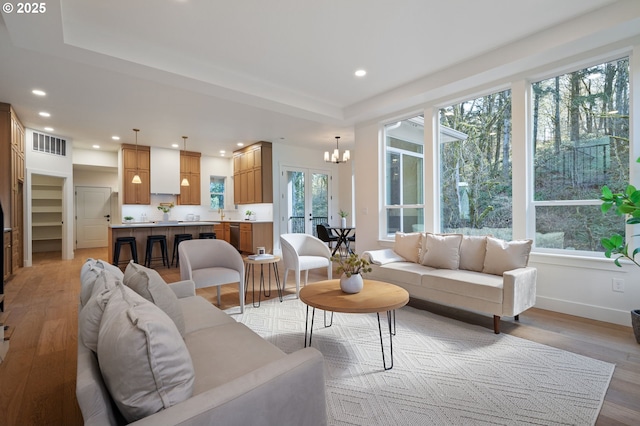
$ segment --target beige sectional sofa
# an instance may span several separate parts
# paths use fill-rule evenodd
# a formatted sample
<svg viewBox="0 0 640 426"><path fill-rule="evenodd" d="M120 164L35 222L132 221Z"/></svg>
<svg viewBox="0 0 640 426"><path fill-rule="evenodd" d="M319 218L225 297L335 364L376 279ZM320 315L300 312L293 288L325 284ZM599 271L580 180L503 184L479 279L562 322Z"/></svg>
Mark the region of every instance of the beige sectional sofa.
<svg viewBox="0 0 640 426"><path fill-rule="evenodd" d="M88 259L81 271L81 302L79 312L78 356L76 394L86 425L138 424L161 425L192 424L248 425L253 424L313 425L327 424L323 357L316 349L307 348L286 354L195 293L195 284L190 280L167 285L156 271L131 263L123 274L119 269L103 261Z"/></svg>
<svg viewBox="0 0 640 426"><path fill-rule="evenodd" d="M464 236L459 234L397 233L393 249L372 250L364 253L372 264L372 271L366 277L399 285L407 290L411 297L494 316L494 333L500 333L500 317L511 316L518 320L518 315L535 304L537 269L527 266L532 240L506 241L486 236Z"/></svg>

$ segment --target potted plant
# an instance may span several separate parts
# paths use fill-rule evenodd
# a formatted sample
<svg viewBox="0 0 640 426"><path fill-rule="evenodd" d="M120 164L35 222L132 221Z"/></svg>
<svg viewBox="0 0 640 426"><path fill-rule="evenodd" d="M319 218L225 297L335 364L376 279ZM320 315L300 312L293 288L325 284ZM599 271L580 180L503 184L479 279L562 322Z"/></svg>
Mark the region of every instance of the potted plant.
<svg viewBox="0 0 640 426"><path fill-rule="evenodd" d="M255 212L254 212L250 210L246 210L245 213L245 220L255 220Z"/></svg>
<svg viewBox="0 0 640 426"><path fill-rule="evenodd" d="M605 213L615 207L614 211L617 215L626 217L626 224L640 224L640 191L636 189L633 185L628 184L624 192L613 193L606 185L602 189L602 195L600 198L603 202L601 206L602 213ZM614 264L621 268L620 259L627 259L640 268L640 263L635 260L635 256L640 252L640 247L633 248L630 254L629 242L625 241L624 237L618 234L614 234L608 238L602 238L601 243L605 250L605 255L608 259L615 255ZM631 310L632 326L637 343L640 343L640 309ZM638 234L630 236L630 238L638 237ZM640 157L635 161L640 162Z"/></svg>
<svg viewBox="0 0 640 426"><path fill-rule="evenodd" d="M362 274L373 271L368 260L354 253L344 258L338 255L335 255L330 259L334 262L338 263L337 273L341 274L340 281L340 285L343 292L348 293L357 293L363 289L363 279Z"/></svg>
<svg viewBox="0 0 640 426"><path fill-rule="evenodd" d="M134 218L131 216L124 216L124 219L125 223L130 223L132 222Z"/></svg>
<svg viewBox="0 0 640 426"><path fill-rule="evenodd" d="M163 221L166 222L169 220L169 214L170 210L174 207L174 205L171 201L171 203L160 203L160 205L158 205L157 209L162 211L163 213Z"/></svg>
<svg viewBox="0 0 640 426"><path fill-rule="evenodd" d="M344 228L347 226L346 223L346 218L349 214L348 212L341 209L340 209L338 213L341 218L341 227Z"/></svg>

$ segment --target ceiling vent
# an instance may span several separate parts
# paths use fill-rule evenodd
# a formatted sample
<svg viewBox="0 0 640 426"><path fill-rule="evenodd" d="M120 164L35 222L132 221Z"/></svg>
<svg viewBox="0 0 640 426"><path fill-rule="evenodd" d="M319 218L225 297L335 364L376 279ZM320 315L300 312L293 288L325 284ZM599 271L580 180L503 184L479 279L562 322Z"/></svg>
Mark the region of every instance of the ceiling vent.
<svg viewBox="0 0 640 426"><path fill-rule="evenodd" d="M33 132L33 142L32 146L34 151L42 152L62 156L66 156L66 140L57 137L35 132Z"/></svg>

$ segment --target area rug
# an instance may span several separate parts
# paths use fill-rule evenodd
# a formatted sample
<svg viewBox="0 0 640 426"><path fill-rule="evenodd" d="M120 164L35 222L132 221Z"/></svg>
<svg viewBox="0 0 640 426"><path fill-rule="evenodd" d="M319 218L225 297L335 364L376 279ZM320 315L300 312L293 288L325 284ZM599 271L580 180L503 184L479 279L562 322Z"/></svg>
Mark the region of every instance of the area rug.
<svg viewBox="0 0 640 426"><path fill-rule="evenodd" d="M394 368L384 372L376 314L335 314L332 327L324 328L322 311L317 310L312 344L324 355L328 422L333 425L469 425L476 424L587 425L595 423L614 370L615 365L504 334L496 335L490 330L467 324L409 307L404 307L396 313L397 335L393 338ZM281 301L274 299L263 302L258 309L248 305L243 313L232 316L285 352L291 353L303 347L306 305L296 299ZM390 343L383 328L385 347Z"/></svg>

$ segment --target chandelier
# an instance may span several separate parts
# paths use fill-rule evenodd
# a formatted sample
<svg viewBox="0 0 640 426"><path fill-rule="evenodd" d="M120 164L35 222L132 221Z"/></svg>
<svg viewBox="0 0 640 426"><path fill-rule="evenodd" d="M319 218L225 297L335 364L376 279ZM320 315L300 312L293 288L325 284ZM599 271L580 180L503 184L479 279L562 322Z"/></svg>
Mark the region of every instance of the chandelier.
<svg viewBox="0 0 640 426"><path fill-rule="evenodd" d="M330 156L329 151L325 151L324 156L324 161L329 162L335 163L337 164L347 162L350 158L350 150L345 150L342 156L342 160L340 160L339 143L340 136L335 136L336 142L336 148Z"/></svg>

